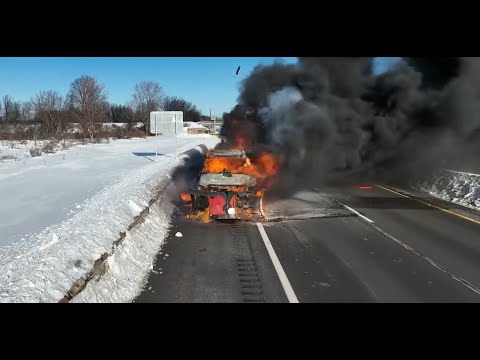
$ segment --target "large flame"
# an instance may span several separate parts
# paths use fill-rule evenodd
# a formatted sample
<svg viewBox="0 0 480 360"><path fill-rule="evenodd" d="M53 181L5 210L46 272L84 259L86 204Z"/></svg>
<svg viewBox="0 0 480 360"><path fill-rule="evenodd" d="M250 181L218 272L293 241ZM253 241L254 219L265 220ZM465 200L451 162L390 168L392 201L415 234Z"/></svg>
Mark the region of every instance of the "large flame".
<svg viewBox="0 0 480 360"><path fill-rule="evenodd" d="M263 152L252 158L222 157L207 157L204 164L203 173L221 173L224 169L234 174L244 174L256 178L260 186L266 186L269 182L276 174L278 170L278 159L274 154Z"/></svg>

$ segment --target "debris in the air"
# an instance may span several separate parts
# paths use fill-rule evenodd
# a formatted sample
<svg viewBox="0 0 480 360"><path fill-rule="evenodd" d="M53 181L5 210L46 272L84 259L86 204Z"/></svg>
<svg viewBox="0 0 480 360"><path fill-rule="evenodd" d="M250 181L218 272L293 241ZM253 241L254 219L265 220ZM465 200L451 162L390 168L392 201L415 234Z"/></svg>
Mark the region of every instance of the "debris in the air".
<svg viewBox="0 0 480 360"><path fill-rule="evenodd" d="M238 75L241 67L239 65L236 72L236 75Z"/></svg>
<svg viewBox="0 0 480 360"><path fill-rule="evenodd" d="M178 232L174 235L177 237L183 237L183 234L180 232Z"/></svg>

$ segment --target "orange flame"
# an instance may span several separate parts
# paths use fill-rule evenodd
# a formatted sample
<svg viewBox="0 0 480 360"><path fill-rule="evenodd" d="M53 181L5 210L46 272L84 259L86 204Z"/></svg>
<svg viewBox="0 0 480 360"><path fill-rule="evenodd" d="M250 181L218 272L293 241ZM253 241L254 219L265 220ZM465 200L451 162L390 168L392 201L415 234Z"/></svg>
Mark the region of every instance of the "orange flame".
<svg viewBox="0 0 480 360"><path fill-rule="evenodd" d="M206 223L210 222L210 215L208 207L206 210L202 211L198 211L197 213L188 215L188 219L193 220L200 221L204 223Z"/></svg>
<svg viewBox="0 0 480 360"><path fill-rule="evenodd" d="M181 199L185 202L189 202L193 199L191 199L191 195L187 193L181 193L179 194Z"/></svg>
<svg viewBox="0 0 480 360"><path fill-rule="evenodd" d="M234 174L243 174L255 177L261 186L266 184L266 180L274 177L278 170L278 164L279 162L277 157L270 153L264 152L254 158L250 159L235 158L207 157L204 164L203 173L221 173L224 169Z"/></svg>
<svg viewBox="0 0 480 360"><path fill-rule="evenodd" d="M245 186L231 186L227 188L227 191L232 192L243 192L247 190L247 187Z"/></svg>

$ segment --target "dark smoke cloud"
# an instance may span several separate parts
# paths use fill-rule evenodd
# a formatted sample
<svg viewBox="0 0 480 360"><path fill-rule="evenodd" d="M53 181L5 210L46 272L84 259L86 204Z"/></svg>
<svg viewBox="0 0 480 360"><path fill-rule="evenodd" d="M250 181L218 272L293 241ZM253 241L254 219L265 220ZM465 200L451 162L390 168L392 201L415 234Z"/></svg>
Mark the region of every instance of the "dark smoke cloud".
<svg viewBox="0 0 480 360"><path fill-rule="evenodd" d="M452 79L460 75L462 60L457 57L430 58L426 57L419 57L415 58L406 58L405 60L422 75L422 88L434 88L441 89Z"/></svg>
<svg viewBox="0 0 480 360"><path fill-rule="evenodd" d="M238 105L224 119L222 135L231 140L239 134L251 140L251 150L267 146L282 155L282 168L278 184L282 189L331 181L365 179L392 181L401 179L405 180L444 167L479 169L480 141L480 58L407 58L383 74L375 75L373 71L373 58L358 57L342 58L325 58L299 58L298 64L288 65L277 63L271 66L258 66L243 83Z"/></svg>

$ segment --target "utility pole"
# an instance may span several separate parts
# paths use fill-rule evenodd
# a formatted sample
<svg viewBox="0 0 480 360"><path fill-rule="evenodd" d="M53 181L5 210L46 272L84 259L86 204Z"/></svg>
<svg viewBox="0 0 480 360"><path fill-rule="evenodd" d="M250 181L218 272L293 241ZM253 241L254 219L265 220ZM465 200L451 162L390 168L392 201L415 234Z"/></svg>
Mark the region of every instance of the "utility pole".
<svg viewBox="0 0 480 360"><path fill-rule="evenodd" d="M155 128L156 144L156 158L158 155L158 139L157 122L157 117L155 113L154 117L155 123Z"/></svg>
<svg viewBox="0 0 480 360"><path fill-rule="evenodd" d="M178 141L177 124L177 114L175 114L175 141L176 147L175 154L175 158L178 159Z"/></svg>
<svg viewBox="0 0 480 360"><path fill-rule="evenodd" d="M215 134L216 128L216 120L214 117L213 122L213 131ZM210 110L210 120L212 120L211 109Z"/></svg>

